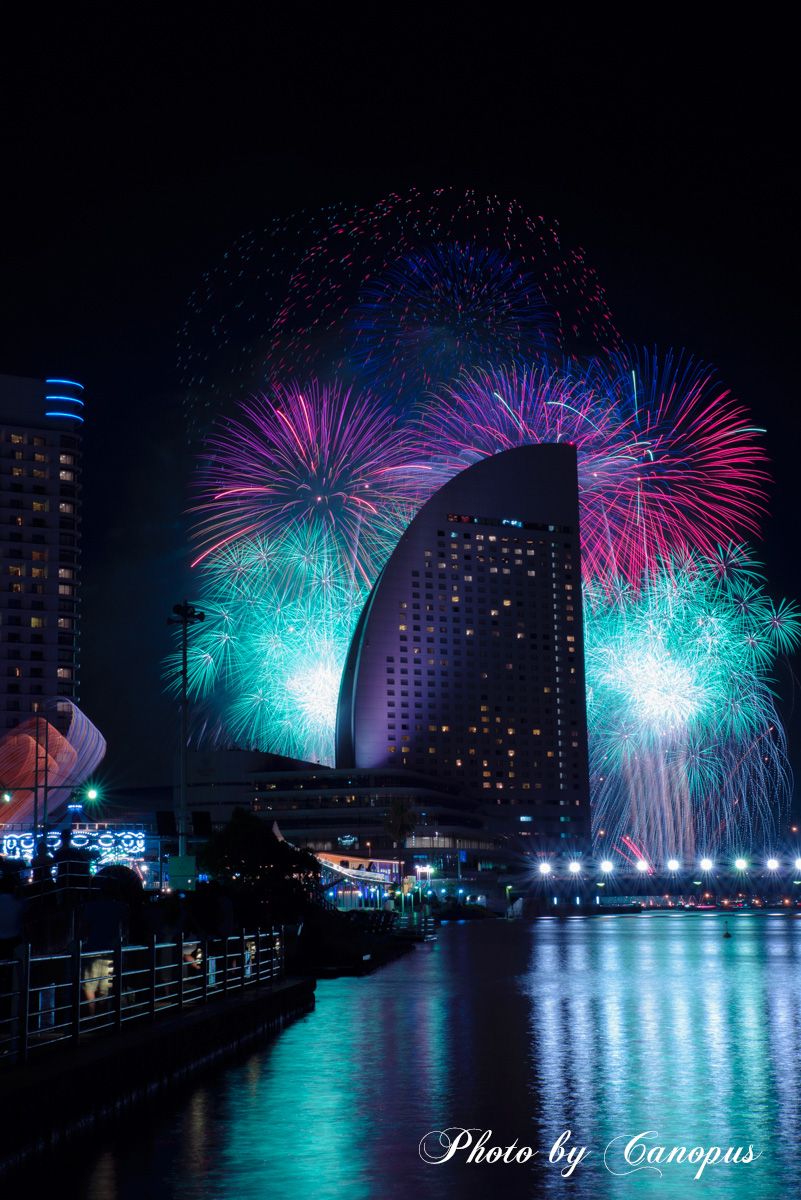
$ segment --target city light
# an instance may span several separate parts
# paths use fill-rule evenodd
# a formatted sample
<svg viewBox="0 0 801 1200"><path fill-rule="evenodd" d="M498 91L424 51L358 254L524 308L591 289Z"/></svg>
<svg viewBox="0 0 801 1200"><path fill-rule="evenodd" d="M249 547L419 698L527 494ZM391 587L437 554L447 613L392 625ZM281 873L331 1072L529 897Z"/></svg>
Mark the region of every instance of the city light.
<svg viewBox="0 0 801 1200"><path fill-rule="evenodd" d="M601 869L604 873L610 873L613 869L613 865L609 860L605 860L600 863Z"/></svg>
<svg viewBox="0 0 801 1200"><path fill-rule="evenodd" d="M801 870L801 858L797 858L795 861L795 866L796 870Z"/></svg>
<svg viewBox="0 0 801 1200"><path fill-rule="evenodd" d="M703 858L700 863L701 870L708 871L713 868L713 861L707 858Z"/></svg>
<svg viewBox="0 0 801 1200"><path fill-rule="evenodd" d="M648 863L643 859L637 861L636 866L637 871L642 872L648 871Z"/></svg>
<svg viewBox="0 0 801 1200"><path fill-rule="evenodd" d="M739 858L735 860L735 865L736 869L741 871L746 870L748 865L746 860Z"/></svg>
<svg viewBox="0 0 801 1200"><path fill-rule="evenodd" d="M551 872L551 868L550 863L544 862L539 864L539 870L541 874L546 875Z"/></svg>
<svg viewBox="0 0 801 1200"><path fill-rule="evenodd" d="M674 859L671 859L667 861L667 866L670 871L676 871L680 869L680 864L678 860Z"/></svg>
<svg viewBox="0 0 801 1200"><path fill-rule="evenodd" d="M777 859L771 857L767 861L766 865L769 870L774 871L778 869L779 863Z"/></svg>
<svg viewBox="0 0 801 1200"><path fill-rule="evenodd" d="M573 873L578 873L581 869L581 864L577 861L574 860L569 863L569 870Z"/></svg>

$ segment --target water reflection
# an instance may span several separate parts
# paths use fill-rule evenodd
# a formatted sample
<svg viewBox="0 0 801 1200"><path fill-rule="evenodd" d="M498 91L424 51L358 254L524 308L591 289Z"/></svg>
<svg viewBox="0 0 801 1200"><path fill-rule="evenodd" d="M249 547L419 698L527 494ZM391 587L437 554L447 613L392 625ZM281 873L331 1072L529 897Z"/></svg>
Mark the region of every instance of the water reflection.
<svg viewBox="0 0 801 1200"><path fill-rule="evenodd" d="M728 920L734 937L724 942L722 919L717 914L545 919L530 924L501 922L443 927L439 941L367 979L321 982L316 1011L291 1026L259 1053L195 1090L178 1109L131 1125L75 1176L74 1195L99 1200L269 1198L473 1200L499 1190L507 1200L537 1197L764 1200L793 1195L799 1164L801 992L801 924L790 915L741 914ZM682 1163L618 1178L603 1167L602 1150L613 1139L647 1130L659 1131L647 1145L722 1147L753 1144L764 1154L753 1166L709 1165L696 1183L695 1167ZM530 1145L542 1154L526 1164L467 1164L464 1153L437 1167L420 1162L417 1146L424 1133L455 1126L494 1131L488 1145ZM591 1152L568 1180L547 1159L547 1151L566 1129ZM618 1140L609 1165L627 1171Z"/></svg>

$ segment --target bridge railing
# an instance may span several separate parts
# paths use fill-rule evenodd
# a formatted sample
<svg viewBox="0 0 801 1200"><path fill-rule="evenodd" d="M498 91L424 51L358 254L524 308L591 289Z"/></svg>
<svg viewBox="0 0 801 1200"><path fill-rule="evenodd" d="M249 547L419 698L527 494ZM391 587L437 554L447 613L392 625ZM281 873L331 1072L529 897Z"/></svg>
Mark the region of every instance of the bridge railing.
<svg viewBox="0 0 801 1200"><path fill-rule="evenodd" d="M34 957L28 944L21 947L13 959L0 961L0 1063L25 1063L55 1045L78 1045L82 1039L115 1033L191 1007L201 1006L222 997L234 997L260 986L271 986L284 973L284 937L282 927L214 939L151 940L144 945L116 945L104 951L85 951L77 940L63 953Z"/></svg>

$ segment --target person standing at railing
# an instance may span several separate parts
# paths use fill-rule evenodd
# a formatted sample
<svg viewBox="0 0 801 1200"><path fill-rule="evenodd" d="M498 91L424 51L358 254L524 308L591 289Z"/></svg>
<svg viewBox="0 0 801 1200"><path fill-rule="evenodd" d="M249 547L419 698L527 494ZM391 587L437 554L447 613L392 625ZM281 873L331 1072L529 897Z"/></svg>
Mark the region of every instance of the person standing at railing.
<svg viewBox="0 0 801 1200"><path fill-rule="evenodd" d="M36 887L39 893L46 889L53 889L52 869L54 865L53 856L47 851L47 842L41 838L36 844L36 851L31 861L31 881Z"/></svg>
<svg viewBox="0 0 801 1200"><path fill-rule="evenodd" d="M29 902L19 898L16 892L17 880L14 875L4 872L0 880L0 1055L12 1049L18 1032L18 1022L20 978L20 957L23 940L23 920Z"/></svg>
<svg viewBox="0 0 801 1200"><path fill-rule="evenodd" d="M3 874L0 878L0 960L10 959L23 939L23 918L28 906L28 902L17 897L14 876Z"/></svg>
<svg viewBox="0 0 801 1200"><path fill-rule="evenodd" d="M128 905L115 898L116 886L113 880L101 879L99 896L89 901L85 906L80 930L83 954L91 956L84 959L82 965L83 994L87 1003L88 1015L92 1017L96 1015L98 1001L104 1002L108 996L113 982L113 958L110 953L119 941L125 941L127 936L128 916ZM121 981L117 981L116 986L121 986Z"/></svg>
<svg viewBox="0 0 801 1200"><path fill-rule="evenodd" d="M91 879L90 867L92 860L92 855L86 850L71 843L71 831L67 828L60 831L60 845L53 854L53 864L57 867L56 885L59 890L67 888L72 889L88 890Z"/></svg>

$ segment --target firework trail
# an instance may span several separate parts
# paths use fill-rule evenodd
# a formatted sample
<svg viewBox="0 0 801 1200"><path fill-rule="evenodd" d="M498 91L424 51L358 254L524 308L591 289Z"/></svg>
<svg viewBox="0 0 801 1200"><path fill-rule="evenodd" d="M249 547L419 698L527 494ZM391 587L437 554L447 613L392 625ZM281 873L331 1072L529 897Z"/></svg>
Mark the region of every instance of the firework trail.
<svg viewBox="0 0 801 1200"><path fill-rule="evenodd" d="M390 195L371 208L304 213L243 237L193 295L179 340L189 431L206 443L196 492L198 601L208 617L191 638L189 683L207 730L222 744L267 749L310 761L333 762L333 727L340 673L362 603L413 514L437 486L481 457L529 442L572 442L578 450L594 826L625 855L687 856L697 847L743 848L775 827L789 796L789 767L769 679L779 656L793 651L800 636L795 606L768 600L759 567L738 542L757 533L767 480L760 433L707 367L680 356L623 350L596 277L580 251L563 248L556 228L512 202L447 190ZM177 687L178 659L167 671Z"/></svg>
<svg viewBox="0 0 801 1200"><path fill-rule="evenodd" d="M366 280L351 318L353 338L350 362L359 377L412 403L432 389L454 380L460 372L542 355L557 338L557 323L533 277L518 262L470 242L466 247L456 244L419 248L391 262L381 274Z"/></svg>
<svg viewBox="0 0 801 1200"><path fill-rule="evenodd" d="M301 537L303 545L292 543L291 554L305 554L318 570L349 571L362 582L372 582L421 499L427 496L438 477L421 457L412 432L367 394L313 383L273 386L266 395L240 405L241 419L224 420L207 440L198 511L203 514L196 533L201 549L195 564L244 537L267 538L276 546L288 530Z"/></svg>
<svg viewBox="0 0 801 1200"><path fill-rule="evenodd" d="M242 236L189 298L187 316L179 332L178 359L190 437L204 436L211 422L234 398L301 375L352 382L353 372L367 369L370 382L389 398L408 398L410 380L449 381L448 371L462 359L470 366L492 345L500 349L505 360L516 352L527 354L544 339L567 353L616 349L620 343L602 289L581 248L563 246L556 224L526 212L518 202L444 188L427 193L414 189L405 194L391 194L370 208L331 208L297 214ZM423 336L428 365L414 366L405 343L404 289L411 303L423 302L423 279L440 259L448 276L436 281L428 312L442 320L453 316L453 297L466 299L472 315L471 334L454 356L446 339ZM395 350L381 344L382 330Z"/></svg>
<svg viewBox="0 0 801 1200"><path fill-rule="evenodd" d="M334 748L334 725L340 678L350 640L367 593L346 569L342 574L309 551L303 531L285 536L276 548L264 537L228 545L200 567L198 606L205 612L205 621L193 630L188 655L188 685L195 702L193 720L196 729L203 729L207 744L269 750L292 757L332 765ZM174 691L180 687L181 654L176 652L167 660L165 673Z"/></svg>
<svg viewBox="0 0 801 1200"><path fill-rule="evenodd" d="M801 626L795 606L785 604L776 610L761 588L758 569L741 546L728 550L728 570L721 570L722 557L708 559L697 553L655 565L639 592L622 585L615 596L596 586L585 587L585 639L594 831L605 830L605 845L621 844L624 836L644 844L653 858L684 857L719 846L738 852L749 847L755 836L770 835L789 806L790 780L784 735L776 714L769 673L779 654L798 645Z"/></svg>
<svg viewBox="0 0 801 1200"><path fill-rule="evenodd" d="M527 443L572 442L578 453L584 581L613 589L621 578L636 588L652 562L666 560L684 550L713 554L717 545L757 529L757 516L764 507L765 455L758 441L759 432L747 419L744 410L713 382L708 368L667 358L661 368L655 356L614 355L583 366L569 360L558 369L538 363L464 374L458 384L431 400L421 419L430 436L430 454L440 453L446 471L453 474L479 458Z"/></svg>

